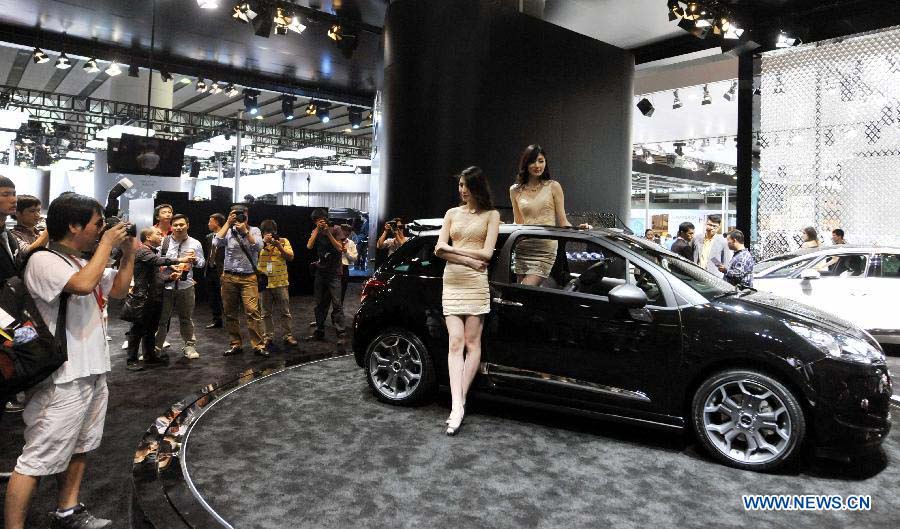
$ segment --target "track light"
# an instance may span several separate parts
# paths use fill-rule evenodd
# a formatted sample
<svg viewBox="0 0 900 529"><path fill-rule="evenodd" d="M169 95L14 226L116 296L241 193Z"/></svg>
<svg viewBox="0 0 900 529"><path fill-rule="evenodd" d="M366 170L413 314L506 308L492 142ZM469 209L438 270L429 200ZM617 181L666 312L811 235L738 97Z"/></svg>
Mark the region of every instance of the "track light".
<svg viewBox="0 0 900 529"><path fill-rule="evenodd" d="M172 81L173 77L166 66L162 66L159 71L162 82L167 82Z"/></svg>
<svg viewBox="0 0 900 529"><path fill-rule="evenodd" d="M296 98L292 96L288 95L281 95L281 101L282 111L283 115L286 120L290 120L294 119L294 105Z"/></svg>
<svg viewBox="0 0 900 529"><path fill-rule="evenodd" d="M251 115L255 116L259 112L258 99L259 92L257 90L249 89L249 88L244 90L244 101L245 111Z"/></svg>
<svg viewBox="0 0 900 529"><path fill-rule="evenodd" d="M39 48L35 47L33 51L32 57L33 61L37 64L42 64L50 61L50 57Z"/></svg>
<svg viewBox="0 0 900 529"><path fill-rule="evenodd" d="M800 43L799 39L792 38L787 35L782 31L778 36L775 44L776 48L784 48L791 47Z"/></svg>
<svg viewBox="0 0 900 529"><path fill-rule="evenodd" d="M669 9L669 13L668 15L669 21L673 21L684 16L685 14L684 10L680 6L678 0L668 0L667 4Z"/></svg>
<svg viewBox="0 0 900 529"><path fill-rule="evenodd" d="M707 105L711 104L711 98L709 92L708 85L704 85L703 90L703 97L701 103L701 105Z"/></svg>
<svg viewBox="0 0 900 529"><path fill-rule="evenodd" d="M676 89L673 93L673 103L672 108L675 109L681 108L683 105L679 97L678 90Z"/></svg>
<svg viewBox="0 0 900 529"><path fill-rule="evenodd" d="M675 149L674 148L674 153L678 156L684 156L683 148L686 144L682 142L674 142L673 145Z"/></svg>
<svg viewBox="0 0 900 529"><path fill-rule="evenodd" d="M232 84L229 84L225 89L225 95L230 98L237 96L239 92L238 91L236 87Z"/></svg>
<svg viewBox="0 0 900 529"><path fill-rule="evenodd" d="M196 92L201 93L205 93L207 90L207 86L203 78L198 78L198 79L196 83Z"/></svg>
<svg viewBox="0 0 900 529"><path fill-rule="evenodd" d="M139 76L139 68L137 64L132 62L133 63L129 65L128 75L131 77L138 78Z"/></svg>
<svg viewBox="0 0 900 529"><path fill-rule="evenodd" d="M637 103L637 107L641 112L644 116L648 117L652 116L655 110L651 102L647 98L643 98Z"/></svg>
<svg viewBox="0 0 900 529"><path fill-rule="evenodd" d="M287 27L287 29L293 31L298 34L301 34L307 27L300 21L300 17L295 14L292 18L290 23Z"/></svg>
<svg viewBox="0 0 900 529"><path fill-rule="evenodd" d="M310 101L306 108L305 112L307 116L311 116L316 114L317 109L317 105L314 101Z"/></svg>
<svg viewBox="0 0 900 529"><path fill-rule="evenodd" d="M88 73L96 73L100 71L95 58L91 58L83 65L83 70Z"/></svg>
<svg viewBox="0 0 900 529"><path fill-rule="evenodd" d="M63 70L71 68L72 65L70 60L63 51L59 57L56 62L55 66L59 69L63 69Z"/></svg>
<svg viewBox="0 0 900 529"><path fill-rule="evenodd" d="M232 17L244 23L250 23L257 15L257 13L253 11L248 2L243 2L245 3L238 4L233 7L233 12Z"/></svg>
<svg viewBox="0 0 900 529"><path fill-rule="evenodd" d="M202 9L218 9L218 0L197 0L198 6Z"/></svg>
<svg viewBox="0 0 900 529"><path fill-rule="evenodd" d="M327 33L328 37L336 42L342 40L343 36L343 27L339 24L334 24Z"/></svg>
<svg viewBox="0 0 900 529"><path fill-rule="evenodd" d="M724 94L723 93L723 98L727 100L728 101L732 101L735 96L737 85L737 81L733 81L728 91Z"/></svg>
<svg viewBox="0 0 900 529"><path fill-rule="evenodd" d="M685 9L683 18L690 20L696 20L700 18L701 14L701 10L697 2L687 2L687 8Z"/></svg>
<svg viewBox="0 0 900 529"><path fill-rule="evenodd" d="M319 119L323 123L328 123L330 120L330 113L329 109L324 106L319 106L316 111L315 114Z"/></svg>
<svg viewBox="0 0 900 529"><path fill-rule="evenodd" d="M361 127L363 110L359 108L351 107L348 110L348 119L352 129L358 129Z"/></svg>
<svg viewBox="0 0 900 529"><path fill-rule="evenodd" d="M214 95L222 92L222 88L221 87L217 81L213 81L210 86L209 93Z"/></svg>
<svg viewBox="0 0 900 529"><path fill-rule="evenodd" d="M111 77L121 74L122 72L117 62L113 61L108 68L103 71Z"/></svg>
<svg viewBox="0 0 900 529"><path fill-rule="evenodd" d="M280 7L276 8L276 13L272 21L275 23L275 33L278 35L283 35L287 34L289 24L292 22L292 17L286 14L283 8Z"/></svg>

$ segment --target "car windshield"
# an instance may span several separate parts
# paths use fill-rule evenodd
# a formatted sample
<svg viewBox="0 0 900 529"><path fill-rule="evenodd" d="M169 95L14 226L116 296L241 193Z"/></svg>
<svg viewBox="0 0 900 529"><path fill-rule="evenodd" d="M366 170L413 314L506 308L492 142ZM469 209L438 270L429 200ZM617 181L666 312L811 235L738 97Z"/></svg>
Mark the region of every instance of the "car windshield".
<svg viewBox="0 0 900 529"><path fill-rule="evenodd" d="M725 294L738 292L735 287L688 260L657 245L624 235L605 235L605 238L625 246L627 248L659 266L670 273L675 278L708 299Z"/></svg>

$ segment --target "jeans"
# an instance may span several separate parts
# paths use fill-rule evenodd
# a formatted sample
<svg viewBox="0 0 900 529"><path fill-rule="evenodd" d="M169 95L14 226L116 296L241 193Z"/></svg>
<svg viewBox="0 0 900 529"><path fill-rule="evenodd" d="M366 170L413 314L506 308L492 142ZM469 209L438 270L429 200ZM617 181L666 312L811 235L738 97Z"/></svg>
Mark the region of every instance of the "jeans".
<svg viewBox="0 0 900 529"><path fill-rule="evenodd" d="M317 270L314 282L314 298L316 302L315 310L316 326L315 334L319 336L324 335L324 329L326 317L328 313L329 305L333 305L332 316L332 321L338 334L343 334L345 331L343 320L343 313L341 301L341 276L338 274L328 274Z"/></svg>
<svg viewBox="0 0 900 529"><path fill-rule="evenodd" d="M264 339L273 339L276 323L279 328L284 338L292 336L292 317L290 311L289 286L269 288L263 290L261 295L262 299L262 315L264 326Z"/></svg>
<svg viewBox="0 0 900 529"><path fill-rule="evenodd" d="M209 305L214 322L221 322L223 310L221 291L221 275L218 269L214 268L207 268L206 285Z"/></svg>
<svg viewBox="0 0 900 529"><path fill-rule="evenodd" d="M141 319L132 323L128 338L127 359L130 362L138 360L138 351L140 346L143 345L143 354L145 359L153 358L155 352L155 342L160 320L162 309L161 303L157 301L148 301L143 310Z"/></svg>
<svg viewBox="0 0 900 529"><path fill-rule="evenodd" d="M162 349L168 333L170 319L174 311L178 314L181 335L185 346L194 346L196 342L192 317L195 306L195 295L194 286L182 289L175 288L164 290L162 306L159 324L156 336L156 347Z"/></svg>
<svg viewBox="0 0 900 529"><path fill-rule="evenodd" d="M249 335L252 347L257 348L262 347L264 334L259 295L256 276L252 274L246 275L233 274L226 271L222 276L221 281L222 285L221 293L225 318L225 328L228 333L231 347L242 347L242 339L239 324L238 311L242 302L247 319Z"/></svg>

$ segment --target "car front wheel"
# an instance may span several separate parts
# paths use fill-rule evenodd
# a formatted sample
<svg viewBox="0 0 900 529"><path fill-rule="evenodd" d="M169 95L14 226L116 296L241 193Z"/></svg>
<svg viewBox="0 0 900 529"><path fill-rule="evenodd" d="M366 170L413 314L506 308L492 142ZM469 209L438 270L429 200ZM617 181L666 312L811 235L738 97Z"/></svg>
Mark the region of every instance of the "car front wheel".
<svg viewBox="0 0 900 529"><path fill-rule="evenodd" d="M715 458L729 465L743 469L759 471L771 470L781 466L796 456L806 433L805 417L799 402L790 389L775 379L763 373L750 370L728 370L714 375L704 381L695 393L692 402L692 423L698 439Z"/></svg>
<svg viewBox="0 0 900 529"><path fill-rule="evenodd" d="M434 363L424 345L416 335L401 329L389 329L372 340L367 348L364 363L368 383L380 400L394 404L411 405L420 404L433 394L435 383Z"/></svg>

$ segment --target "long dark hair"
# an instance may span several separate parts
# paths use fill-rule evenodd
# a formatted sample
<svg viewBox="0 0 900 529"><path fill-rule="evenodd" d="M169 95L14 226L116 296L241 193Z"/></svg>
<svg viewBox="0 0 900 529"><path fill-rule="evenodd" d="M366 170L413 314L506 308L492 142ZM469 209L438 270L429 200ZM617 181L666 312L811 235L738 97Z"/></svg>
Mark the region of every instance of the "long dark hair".
<svg viewBox="0 0 900 529"><path fill-rule="evenodd" d="M465 183L476 209L480 212L494 209L491 193L487 180L481 169L476 166L471 166L462 171L457 178Z"/></svg>
<svg viewBox="0 0 900 529"><path fill-rule="evenodd" d="M527 184L529 177L528 165L533 164L539 155L544 155L546 162L545 169L540 178L542 182L552 179L550 169L549 158L541 146L537 144L531 144L525 148L520 158L516 180L516 185L521 187Z"/></svg>
<svg viewBox="0 0 900 529"><path fill-rule="evenodd" d="M810 226L806 227L802 230L806 236L808 241L813 241L818 242L818 236L816 228Z"/></svg>

